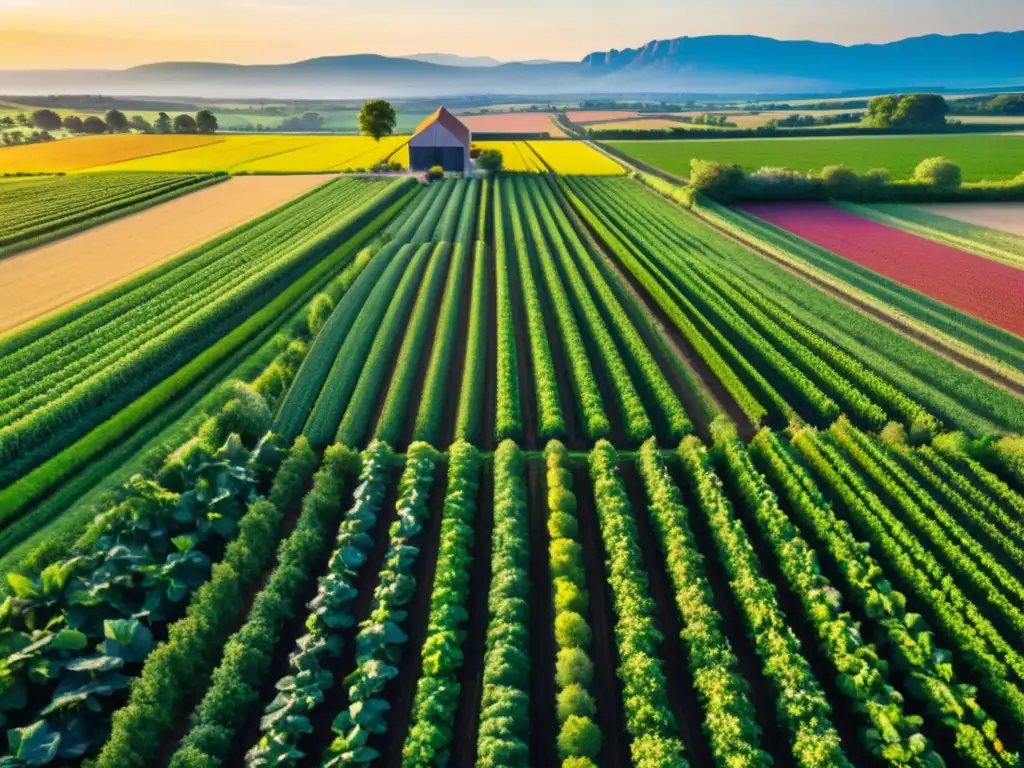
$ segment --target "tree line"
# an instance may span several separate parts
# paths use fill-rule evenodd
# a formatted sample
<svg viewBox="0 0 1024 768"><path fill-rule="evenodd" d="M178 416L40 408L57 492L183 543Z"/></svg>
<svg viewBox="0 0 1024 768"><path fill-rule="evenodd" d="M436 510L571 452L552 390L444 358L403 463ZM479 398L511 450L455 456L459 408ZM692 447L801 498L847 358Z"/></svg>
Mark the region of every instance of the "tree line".
<svg viewBox="0 0 1024 768"><path fill-rule="evenodd" d="M156 120L151 123L139 114L129 118L119 110L111 109L102 118L96 115L83 116L69 115L62 117L55 111L48 109L41 109L32 113L31 119L20 120L23 116L15 119L8 116L0 120L0 125L28 124L46 132L62 129L77 134L125 133L131 131L162 134L179 133L214 133L218 128L217 117L209 110L200 110L195 115L179 114L173 118L165 112L159 112Z"/></svg>

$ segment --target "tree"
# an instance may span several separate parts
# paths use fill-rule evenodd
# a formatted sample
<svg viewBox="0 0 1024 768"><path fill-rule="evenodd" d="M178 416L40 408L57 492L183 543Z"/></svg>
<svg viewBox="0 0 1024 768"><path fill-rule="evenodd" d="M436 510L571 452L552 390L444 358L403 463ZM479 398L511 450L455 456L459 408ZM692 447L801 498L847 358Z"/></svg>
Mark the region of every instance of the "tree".
<svg viewBox="0 0 1024 768"><path fill-rule="evenodd" d="M53 111L48 109L41 109L34 112L32 116L32 121L35 126L44 130L56 130L60 129L62 122L60 115Z"/></svg>
<svg viewBox="0 0 1024 768"><path fill-rule="evenodd" d="M872 98L868 103L867 111L864 120L864 124L871 127L884 128L892 127L893 116L898 108L899 100L897 96L890 95Z"/></svg>
<svg viewBox="0 0 1024 768"><path fill-rule="evenodd" d="M32 125L31 119L24 113L19 113L16 118L18 124L24 126L28 127Z"/></svg>
<svg viewBox="0 0 1024 768"><path fill-rule="evenodd" d="M196 121L191 115L185 114L180 114L174 118L173 127L175 133L197 133L197 126Z"/></svg>
<svg viewBox="0 0 1024 768"><path fill-rule="evenodd" d="M905 96L901 99L892 119L892 126L912 130L930 130L943 127L946 122L946 117L950 110L946 101L941 95L935 94L920 93Z"/></svg>
<svg viewBox="0 0 1024 768"><path fill-rule="evenodd" d="M988 102L986 105L987 110L994 113L999 114L1015 115L1024 114L1024 94L1000 94Z"/></svg>
<svg viewBox="0 0 1024 768"><path fill-rule="evenodd" d="M214 133L218 128L218 121L215 115L209 110L203 110L199 111L196 115L195 120L198 132L203 133Z"/></svg>
<svg viewBox="0 0 1024 768"><path fill-rule="evenodd" d="M146 119L139 115L136 115L131 118L130 124L131 128L143 133L153 133L153 126Z"/></svg>
<svg viewBox="0 0 1024 768"><path fill-rule="evenodd" d="M371 136L377 141L384 136L393 134L397 123L397 115L391 103L385 100L379 99L369 101L363 104L358 116L359 127L362 134Z"/></svg>
<svg viewBox="0 0 1024 768"><path fill-rule="evenodd" d="M122 133L127 131L129 126L129 122L126 116L118 110L111 109L105 114L105 123L108 129L112 133Z"/></svg>
<svg viewBox="0 0 1024 768"><path fill-rule="evenodd" d="M914 173L914 180L939 189L954 189L960 186L962 182L962 173L958 165L943 157L932 157L924 160L916 166Z"/></svg>
<svg viewBox="0 0 1024 768"><path fill-rule="evenodd" d="M68 115L63 119L62 124L63 128L68 131L74 133L79 133L83 132L83 122L82 118L76 115Z"/></svg>
<svg viewBox="0 0 1024 768"><path fill-rule="evenodd" d="M172 132L172 120L166 112L160 112L154 127L157 133L166 134Z"/></svg>
<svg viewBox="0 0 1024 768"><path fill-rule="evenodd" d="M82 128L82 132L89 134L101 134L107 132L107 125L104 120L96 116L89 116L83 121Z"/></svg>
<svg viewBox="0 0 1024 768"><path fill-rule="evenodd" d="M477 159L477 163L480 168L489 173L496 173L502 170L503 166L503 155L500 149L488 149L481 152Z"/></svg>
<svg viewBox="0 0 1024 768"><path fill-rule="evenodd" d="M0 120L0 126L7 127L12 127L16 124L15 119L8 115L4 115Z"/></svg>
<svg viewBox="0 0 1024 768"><path fill-rule="evenodd" d="M745 180L745 173L739 165L728 165L696 159L691 160L690 186L696 190L705 193L719 201L728 201L732 199L740 192Z"/></svg>

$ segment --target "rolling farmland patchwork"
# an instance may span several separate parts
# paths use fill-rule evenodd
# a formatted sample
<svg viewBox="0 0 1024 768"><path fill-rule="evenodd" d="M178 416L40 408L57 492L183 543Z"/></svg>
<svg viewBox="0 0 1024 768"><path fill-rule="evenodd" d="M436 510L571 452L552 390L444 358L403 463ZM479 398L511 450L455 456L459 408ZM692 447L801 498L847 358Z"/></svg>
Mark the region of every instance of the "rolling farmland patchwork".
<svg viewBox="0 0 1024 768"><path fill-rule="evenodd" d="M628 177L620 165L582 141L503 141L506 174L430 181L382 176L236 178L1 262L0 269L146 218L186 231L173 209L225 189L263 202L219 219L235 228L176 241L155 224L143 228L166 249L108 235L67 261L69 274L96 272L90 296L0 338L0 566L7 576L0 613L0 722L10 738L3 766L94 765L101 768L546 766L627 768L1021 766L1024 710L1024 329L1010 292L1021 272L993 254L1007 243L952 229L924 239L832 207L786 209L819 228L787 232L745 212L709 203L690 211ZM130 200L148 185L204 184L190 164L277 173L399 151L403 143L328 145L324 136L250 136L118 162L147 173L89 174L0 185L24 223L62 233L54 209L88 222L90 196ZM914 241L925 258L900 285L887 277ZM38 268L37 304L63 283L60 270ZM1002 310L1000 330L953 308ZM890 248L864 228L907 239Z"/></svg>

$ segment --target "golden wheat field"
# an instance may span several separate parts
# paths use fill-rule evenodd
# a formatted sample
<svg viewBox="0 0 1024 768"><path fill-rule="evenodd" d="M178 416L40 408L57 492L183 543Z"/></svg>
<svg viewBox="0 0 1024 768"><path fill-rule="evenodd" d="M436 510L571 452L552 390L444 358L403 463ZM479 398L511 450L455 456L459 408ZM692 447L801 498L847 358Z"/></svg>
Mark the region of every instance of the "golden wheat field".
<svg viewBox="0 0 1024 768"><path fill-rule="evenodd" d="M524 141L481 141L473 142L473 146L482 150L495 149L503 153L503 169L512 172L528 172L537 173L547 171L542 162Z"/></svg>

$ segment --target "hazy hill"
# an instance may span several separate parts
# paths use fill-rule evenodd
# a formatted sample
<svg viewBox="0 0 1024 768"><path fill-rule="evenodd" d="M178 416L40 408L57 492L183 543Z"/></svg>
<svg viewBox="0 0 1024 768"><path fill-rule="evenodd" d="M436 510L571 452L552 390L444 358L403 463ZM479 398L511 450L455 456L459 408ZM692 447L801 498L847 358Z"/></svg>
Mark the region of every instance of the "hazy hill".
<svg viewBox="0 0 1024 768"><path fill-rule="evenodd" d="M932 35L890 43L848 46L807 41L786 41L750 36L713 36L654 41L640 48L593 53L576 63L501 63L435 54L419 54L414 58L396 58L369 54L323 57L282 65L239 65L193 62L163 62L123 70L89 71L0 71L0 93L101 93L114 95L201 97L358 98L374 95L400 97L478 94L598 94L602 93L775 94L824 93L873 89L1004 87L1024 84L1024 32L945 36Z"/></svg>

